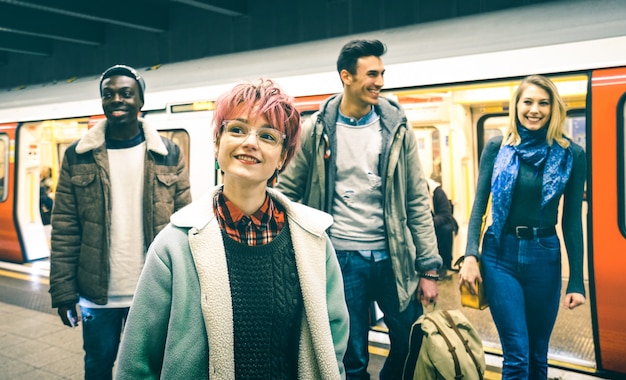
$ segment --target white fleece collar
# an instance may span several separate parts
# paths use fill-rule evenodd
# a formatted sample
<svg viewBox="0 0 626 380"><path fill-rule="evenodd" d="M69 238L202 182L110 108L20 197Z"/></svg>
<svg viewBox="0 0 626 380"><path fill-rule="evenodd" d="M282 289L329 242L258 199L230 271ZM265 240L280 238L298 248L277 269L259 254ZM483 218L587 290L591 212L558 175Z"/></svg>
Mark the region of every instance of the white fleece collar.
<svg viewBox="0 0 626 380"><path fill-rule="evenodd" d="M107 120L105 119L100 121L93 127L81 138L76 147L76 151L79 155L95 149L105 144L105 136ZM168 152L156 129L152 128L141 118L139 118L140 127L142 128L145 138L147 149L163 156L167 156Z"/></svg>
<svg viewBox="0 0 626 380"><path fill-rule="evenodd" d="M300 379L336 379L340 378L327 309L327 284L324 280L327 275L327 257L331 248L324 232L332 222L332 216L300 204L291 202L282 194L268 187L267 191L274 200L284 206L290 223L295 223L290 227L291 239L295 255L302 295L303 307L298 355L298 371ZM213 199L220 186L173 215L171 219L173 224L180 227L191 227L188 232L189 244L198 276L201 291L202 309L209 347L208 367L211 378L234 379L234 329L232 299L225 251L220 229L213 212Z"/></svg>

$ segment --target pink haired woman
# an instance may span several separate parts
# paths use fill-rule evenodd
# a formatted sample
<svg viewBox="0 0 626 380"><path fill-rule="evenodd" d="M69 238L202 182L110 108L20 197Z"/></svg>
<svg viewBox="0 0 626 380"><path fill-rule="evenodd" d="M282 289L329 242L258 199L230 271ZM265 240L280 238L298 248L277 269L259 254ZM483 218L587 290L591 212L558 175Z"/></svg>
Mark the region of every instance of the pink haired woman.
<svg viewBox="0 0 626 380"><path fill-rule="evenodd" d="M214 115L215 157L223 176L223 184L172 216L170 224L156 238L150 248L129 316L121 348L117 379L171 378L266 379L337 379L345 377L342 361L348 339L348 313L344 298L342 276L333 248L325 232L333 220L327 214L291 201L268 186L294 155L301 131L299 114L289 97L272 81L261 79L252 83L239 84L218 99Z"/></svg>

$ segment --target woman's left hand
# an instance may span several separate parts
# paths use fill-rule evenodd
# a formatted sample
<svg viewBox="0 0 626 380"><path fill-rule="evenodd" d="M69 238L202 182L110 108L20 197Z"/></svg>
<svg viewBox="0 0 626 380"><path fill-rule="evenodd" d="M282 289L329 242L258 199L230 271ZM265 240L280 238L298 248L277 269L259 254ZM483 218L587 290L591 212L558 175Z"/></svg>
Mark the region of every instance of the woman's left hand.
<svg viewBox="0 0 626 380"><path fill-rule="evenodd" d="M585 303L586 300L584 295L583 295L579 293L568 293L565 297L564 302L564 306L571 310Z"/></svg>

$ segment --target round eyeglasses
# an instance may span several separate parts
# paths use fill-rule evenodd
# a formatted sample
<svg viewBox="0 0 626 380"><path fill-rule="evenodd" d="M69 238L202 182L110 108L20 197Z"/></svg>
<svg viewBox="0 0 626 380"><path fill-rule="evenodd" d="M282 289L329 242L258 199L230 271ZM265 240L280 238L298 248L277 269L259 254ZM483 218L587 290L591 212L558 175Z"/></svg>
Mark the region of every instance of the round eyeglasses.
<svg viewBox="0 0 626 380"><path fill-rule="evenodd" d="M278 130L273 128L264 127L254 130L247 124L239 120L223 120L222 125L223 130L231 139L245 141L251 134L255 135L259 144L270 147L274 147L280 144L285 140L286 136Z"/></svg>

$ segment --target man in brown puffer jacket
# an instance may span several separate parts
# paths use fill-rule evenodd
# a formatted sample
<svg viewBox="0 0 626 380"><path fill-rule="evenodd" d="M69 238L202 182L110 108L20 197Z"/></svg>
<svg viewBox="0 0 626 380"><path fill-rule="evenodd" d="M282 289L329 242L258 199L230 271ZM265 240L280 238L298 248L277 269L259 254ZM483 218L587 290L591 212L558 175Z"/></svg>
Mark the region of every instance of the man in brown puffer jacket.
<svg viewBox="0 0 626 380"><path fill-rule="evenodd" d="M81 319L85 354L85 379L111 379L123 325L133 298L136 283L143 266L146 251L155 236L168 222L171 214L191 202L189 175L180 149L174 142L162 137L138 116L144 102L145 82L135 69L120 64L105 70L100 81L100 91L105 118L66 150L58 183L52 218L50 285L52 307L57 308L62 321L66 326L75 326ZM80 304L81 316L76 315L76 303Z"/></svg>

